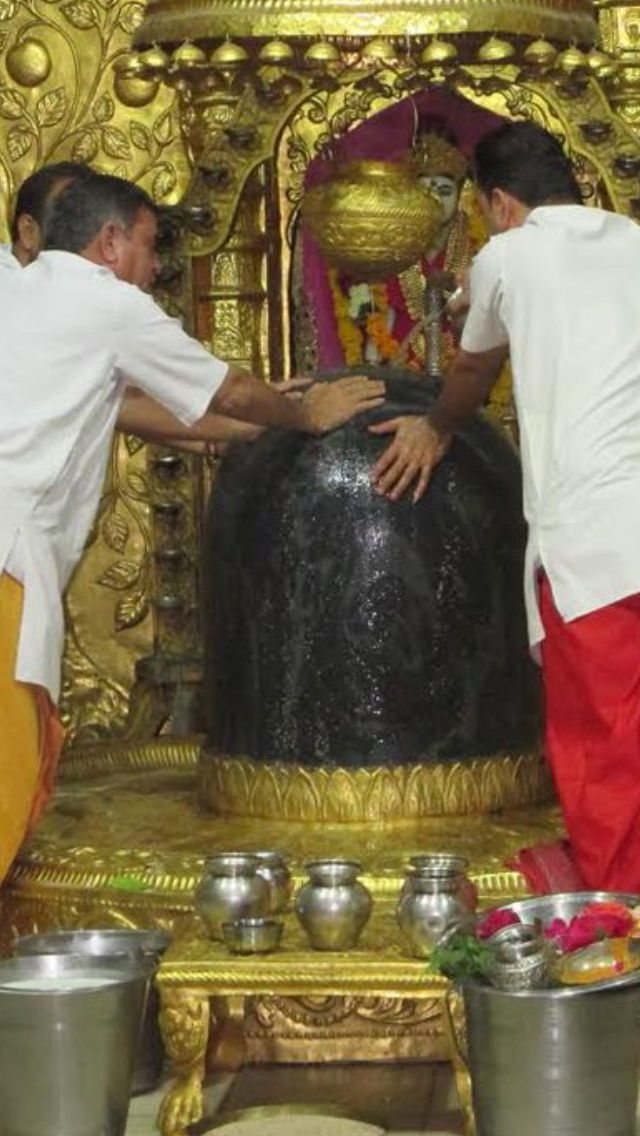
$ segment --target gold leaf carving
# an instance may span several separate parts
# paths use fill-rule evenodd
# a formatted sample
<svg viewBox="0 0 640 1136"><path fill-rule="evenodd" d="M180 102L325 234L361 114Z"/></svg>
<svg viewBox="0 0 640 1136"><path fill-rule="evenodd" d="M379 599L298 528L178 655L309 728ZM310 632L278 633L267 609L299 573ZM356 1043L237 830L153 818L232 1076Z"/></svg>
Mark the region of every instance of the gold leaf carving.
<svg viewBox="0 0 640 1136"><path fill-rule="evenodd" d="M128 475L127 482L127 486L129 490L135 497L142 498L146 500L149 498L150 490L150 486L147 478L141 472L133 471Z"/></svg>
<svg viewBox="0 0 640 1136"><path fill-rule="evenodd" d="M98 582L105 587L115 590L125 590L137 581L140 574L140 565L131 560L123 559L111 564L102 574L99 578Z"/></svg>
<svg viewBox="0 0 640 1136"><path fill-rule="evenodd" d="M129 34L133 34L141 24L144 14L144 8L142 4L132 2L124 5L119 14L117 23L119 27Z"/></svg>
<svg viewBox="0 0 640 1136"><path fill-rule="evenodd" d="M118 632L135 626L141 622L147 614L149 609L148 600L143 591L137 591L129 596L125 597L118 602L115 613L115 627Z"/></svg>
<svg viewBox="0 0 640 1136"><path fill-rule="evenodd" d="M62 5L61 9L71 24L78 28L85 30L98 25L99 21L98 11L94 3L89 0L73 0Z"/></svg>
<svg viewBox="0 0 640 1136"><path fill-rule="evenodd" d="M151 146L151 138L149 130L142 122L130 121L130 134L133 145L138 149L148 151Z"/></svg>
<svg viewBox="0 0 640 1136"><path fill-rule="evenodd" d="M152 195L155 200L159 200L167 196L175 187L177 179L175 171L173 167L169 165L164 165L156 174L153 179L152 186Z"/></svg>
<svg viewBox="0 0 640 1136"><path fill-rule="evenodd" d="M119 514L115 512L111 512L104 521L101 527L101 534L107 546L116 552L120 553L124 552L129 535L129 526L125 519Z"/></svg>
<svg viewBox="0 0 640 1136"><path fill-rule="evenodd" d="M93 114L96 121L102 124L107 122L113 117L115 110L115 104L111 96L105 93L101 97L97 99L93 106Z"/></svg>
<svg viewBox="0 0 640 1136"><path fill-rule="evenodd" d="M4 51L4 50L9 39L9 33L3 30L0 34L0 52Z"/></svg>
<svg viewBox="0 0 640 1136"><path fill-rule="evenodd" d="M72 151L73 160L87 163L92 161L95 157L98 151L98 140L94 131L85 131L77 138Z"/></svg>
<svg viewBox="0 0 640 1136"><path fill-rule="evenodd" d="M8 132L7 139L7 147L12 161L18 161L28 150L32 144L34 139L34 134L28 127L19 125L13 128Z"/></svg>
<svg viewBox="0 0 640 1136"><path fill-rule="evenodd" d="M161 114L153 125L153 133L156 140L162 146L166 145L172 141L174 132L173 125L173 121L171 109L168 109Z"/></svg>
<svg viewBox="0 0 640 1136"><path fill-rule="evenodd" d="M0 21L5 21L10 19L14 16L16 8L15 0L0 0Z"/></svg>
<svg viewBox="0 0 640 1136"><path fill-rule="evenodd" d="M2 88L0 91L0 116L6 119L20 119L24 113L26 104L23 96L18 92L12 89ZM0 0L0 12L1 10L2 0Z"/></svg>
<svg viewBox="0 0 640 1136"><path fill-rule="evenodd" d="M110 157L120 159L128 159L131 155L131 148L128 140L122 131L115 127L107 126L102 129L102 143L105 151Z"/></svg>
<svg viewBox="0 0 640 1136"><path fill-rule="evenodd" d="M63 119L67 109L67 98L63 87L58 87L42 96L36 105L36 119L39 126L44 127L48 127L56 125Z"/></svg>

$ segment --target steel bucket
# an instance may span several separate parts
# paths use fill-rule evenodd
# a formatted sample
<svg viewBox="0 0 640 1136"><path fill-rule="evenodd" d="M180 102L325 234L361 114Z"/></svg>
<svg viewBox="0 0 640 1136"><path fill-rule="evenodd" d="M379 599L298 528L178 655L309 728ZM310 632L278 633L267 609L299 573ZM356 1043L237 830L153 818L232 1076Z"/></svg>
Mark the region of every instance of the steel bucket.
<svg viewBox="0 0 640 1136"><path fill-rule="evenodd" d="M634 1136L640 1069L640 974L633 972L593 986L506 992L478 983L467 983L463 989L469 1065L477 1136ZM635 905L639 897L604 893L581 893L538 898L509 905L525 921L558 917L571 918L588 900L617 898Z"/></svg>
<svg viewBox="0 0 640 1136"><path fill-rule="evenodd" d="M151 971L145 960L44 955L0 961L0 1129L3 1136L123 1136L126 1128L133 1064Z"/></svg>
<svg viewBox="0 0 640 1136"><path fill-rule="evenodd" d="M143 957L155 968L171 939L168 932L133 929L106 929L100 930L64 931L30 935L21 937L16 941L15 952L19 956L46 954L62 954L87 955L98 957L122 955L132 957ZM131 1092L135 1095L151 1091L156 1088L161 1078L164 1059L164 1052L159 1026L159 998L156 988L152 983L149 991L134 1068Z"/></svg>

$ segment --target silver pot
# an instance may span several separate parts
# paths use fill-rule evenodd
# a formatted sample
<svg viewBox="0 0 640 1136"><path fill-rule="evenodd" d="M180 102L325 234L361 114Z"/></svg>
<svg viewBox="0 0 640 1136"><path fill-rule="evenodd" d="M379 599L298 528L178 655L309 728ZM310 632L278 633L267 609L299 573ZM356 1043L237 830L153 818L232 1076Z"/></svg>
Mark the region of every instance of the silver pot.
<svg viewBox="0 0 640 1136"><path fill-rule="evenodd" d="M158 930L128 929L98 929L94 930L63 931L26 935L17 939L14 952L19 957L41 955L68 955L100 957L144 958L155 970L171 939L171 934ZM134 1068L131 1092L135 1095L151 1091L156 1088L161 1078L164 1060L164 1051L159 1026L159 997L155 985L150 986Z"/></svg>
<svg viewBox="0 0 640 1136"><path fill-rule="evenodd" d="M223 939L222 925L242 918L268 915L270 908L270 889L268 883L258 872L259 862L255 855L234 852L216 855L207 862L205 874L195 893L196 906L212 939Z"/></svg>
<svg viewBox="0 0 640 1136"><path fill-rule="evenodd" d="M264 878L270 887L270 909L272 913L279 913L285 910L290 898L292 886L291 874L285 857L278 851L265 850L252 853L258 860L258 874Z"/></svg>
<svg viewBox="0 0 640 1136"><path fill-rule="evenodd" d="M465 889L466 878L459 871L456 864L434 864L426 862L421 866L414 866L409 872L397 906L397 918L402 935L410 951L415 957L428 958L436 944L446 935L455 931L472 930L475 920L468 893Z"/></svg>
<svg viewBox="0 0 640 1136"><path fill-rule="evenodd" d="M439 852L415 854L409 858L404 881L399 898L404 897L411 889L414 876L418 872L447 872L460 877L460 898L471 911L475 911L477 903L477 895L476 888L466 874L470 862L466 857L453 853Z"/></svg>
<svg viewBox="0 0 640 1136"><path fill-rule="evenodd" d="M314 949L342 951L353 948L369 918L373 902L369 891L357 878L361 870L361 865L354 861L339 859L327 859L311 862L305 866L310 879L300 888L295 900L295 912Z"/></svg>

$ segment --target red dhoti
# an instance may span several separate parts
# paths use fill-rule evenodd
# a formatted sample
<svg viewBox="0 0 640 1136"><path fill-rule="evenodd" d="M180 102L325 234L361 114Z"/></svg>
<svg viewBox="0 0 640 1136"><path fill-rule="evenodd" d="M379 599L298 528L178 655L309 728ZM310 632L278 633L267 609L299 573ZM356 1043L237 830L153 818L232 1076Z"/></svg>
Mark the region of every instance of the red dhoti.
<svg viewBox="0 0 640 1136"><path fill-rule="evenodd" d="M555 607L549 582L543 577L540 587L541 614L546 636L541 646L546 704L546 751L555 779L575 860L589 888L640 893L640 595L635 595L567 623L563 621Z"/></svg>

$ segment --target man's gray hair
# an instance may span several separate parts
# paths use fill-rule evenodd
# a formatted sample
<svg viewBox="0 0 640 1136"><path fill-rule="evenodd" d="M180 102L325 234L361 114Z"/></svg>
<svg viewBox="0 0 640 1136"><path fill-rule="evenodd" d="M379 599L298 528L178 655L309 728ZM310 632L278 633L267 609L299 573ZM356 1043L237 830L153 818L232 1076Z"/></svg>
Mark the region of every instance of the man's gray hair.
<svg viewBox="0 0 640 1136"><path fill-rule="evenodd" d="M141 209L146 209L156 213L156 207L147 193L139 187L121 178L109 175L93 174L88 177L73 182L66 186L56 198L46 219L43 246L45 250L55 250L82 253L97 236L104 225L111 222L128 231L132 228Z"/></svg>

